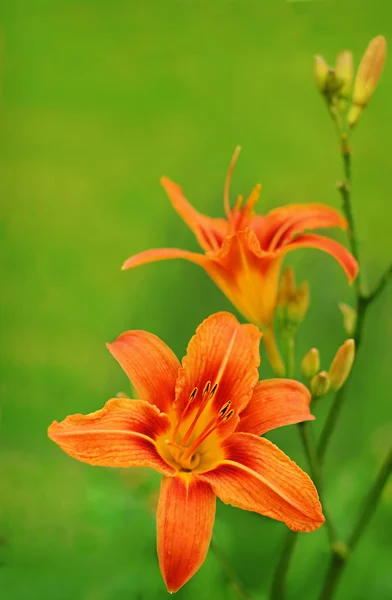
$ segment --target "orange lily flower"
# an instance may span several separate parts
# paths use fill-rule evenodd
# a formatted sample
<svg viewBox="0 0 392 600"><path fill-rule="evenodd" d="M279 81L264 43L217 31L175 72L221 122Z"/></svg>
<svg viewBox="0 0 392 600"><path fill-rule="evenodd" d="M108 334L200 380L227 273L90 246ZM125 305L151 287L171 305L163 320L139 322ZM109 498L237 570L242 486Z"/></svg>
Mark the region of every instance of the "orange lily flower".
<svg viewBox="0 0 392 600"><path fill-rule="evenodd" d="M313 419L309 409L310 391L297 381L275 379L258 382L260 331L253 325L240 325L235 317L228 313L216 313L202 323L188 345L187 354L181 364L169 348L157 337L144 331L127 331L108 347L132 382L141 400L110 399L102 410L87 415L75 414L58 423L54 421L48 431L49 437L71 456L90 465L118 467L150 466L163 475L157 512L157 546L160 568L168 591L175 592L193 576L203 563L209 547L215 515L216 495L225 503L282 521L294 531L313 531L325 522L316 489L309 477L270 441L259 436L277 427Z"/></svg>
<svg viewBox="0 0 392 600"><path fill-rule="evenodd" d="M316 248L332 255L342 267L351 283L355 279L358 269L357 262L350 252L338 242L318 234L302 232L311 229L338 227L347 229L347 221L336 210L321 204L294 204L274 209L264 216L254 215L254 209L262 186L257 184L244 205L240 195L234 207L230 208L229 193L231 176L240 148L237 147L230 165L224 188L224 206L227 218L212 218L200 213L189 204L178 185L166 177L161 178L161 183L168 195L174 208L195 234L204 254L196 253L174 248L151 249L132 256L122 265L124 270L154 261L178 258L186 259L203 267L232 303L247 320L260 326L265 332L264 342L271 358L277 354L272 328L272 322L276 305L280 272L284 256L292 250L303 248ZM279 369L283 375L283 366Z"/></svg>

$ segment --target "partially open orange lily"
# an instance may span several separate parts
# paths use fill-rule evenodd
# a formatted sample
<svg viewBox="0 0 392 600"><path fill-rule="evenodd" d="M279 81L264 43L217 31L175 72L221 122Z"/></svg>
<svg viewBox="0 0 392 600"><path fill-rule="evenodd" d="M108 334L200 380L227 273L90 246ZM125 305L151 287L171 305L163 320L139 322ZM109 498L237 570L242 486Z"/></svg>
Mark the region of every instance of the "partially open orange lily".
<svg viewBox="0 0 392 600"><path fill-rule="evenodd" d="M264 216L254 215L254 209L262 186L257 184L247 201L243 204L241 195L232 209L229 202L229 189L231 176L239 151L237 147L228 171L224 192L224 203L226 218L212 218L199 213L187 201L180 187L168 178L162 178L161 182L175 209L192 230L205 253L201 254L173 248L151 249L132 256L124 264L122 268L127 269L158 260L181 258L194 262L204 268L233 304L246 319L261 326L267 335L265 342L271 338L271 325L276 305L280 270L284 256L290 251L301 248L316 248L332 255L345 271L350 282L356 277L358 266L355 259L347 249L338 242L318 234L302 232L311 229L338 227L347 230L347 221L336 210L321 204L294 204L274 209Z"/></svg>
<svg viewBox="0 0 392 600"><path fill-rule="evenodd" d="M202 565L209 547L215 515L216 496L226 503L282 521L294 531L311 531L319 527L324 520L317 492L310 478L271 442L259 436L277 427L313 419L309 409L310 397L308 390L297 381L275 379L258 382L260 332L254 325L240 325L234 316L228 313L216 313L203 322L188 345L187 354L181 365L170 349L158 337L143 331L127 331L108 347L134 385L141 400L110 399L103 409L85 416L78 414L69 416L62 422L53 422L49 429L49 437L74 458L93 465L117 467L150 466L163 475L157 514L157 545L160 568L168 590L174 592L186 583Z"/></svg>

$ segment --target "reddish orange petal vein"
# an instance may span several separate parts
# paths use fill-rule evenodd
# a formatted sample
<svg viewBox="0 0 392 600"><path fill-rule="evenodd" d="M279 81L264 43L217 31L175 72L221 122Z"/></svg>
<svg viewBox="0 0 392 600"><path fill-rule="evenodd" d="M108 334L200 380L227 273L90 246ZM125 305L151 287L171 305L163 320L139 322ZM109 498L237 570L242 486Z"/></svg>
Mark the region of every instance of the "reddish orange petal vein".
<svg viewBox="0 0 392 600"><path fill-rule="evenodd" d="M332 208L321 204L311 204L307 205L294 205L289 208L293 209L291 215L281 226L275 234L270 244L270 250L280 247L290 242L296 234L302 233L306 229L313 229L339 227L342 229L347 229L347 221L339 212Z"/></svg>
<svg viewBox="0 0 392 600"><path fill-rule="evenodd" d="M167 194L174 208L195 235L201 247L206 251L213 250L217 250L228 231L228 222L224 219L215 219L199 213L188 201L184 195L181 187L167 177L161 177L161 183Z"/></svg>
<svg viewBox="0 0 392 600"><path fill-rule="evenodd" d="M259 232L259 237L262 248L267 249L272 245L275 248L282 243L288 241L295 233L299 233L307 229L339 227L343 229L347 229L347 221L339 212L332 208L322 204L293 204L276 208L270 211L264 218L263 226Z"/></svg>
<svg viewBox="0 0 392 600"><path fill-rule="evenodd" d="M273 379L261 381L255 387L251 400L240 415L240 420L237 430L258 435L262 435L269 431L282 426L289 425L309 420L314 420L315 418L310 411L310 402L311 398L309 390L302 384L298 381L286 379Z"/></svg>
<svg viewBox="0 0 392 600"><path fill-rule="evenodd" d="M201 480L209 483L216 494L223 502L285 522L288 527L295 531L313 531L322 525L324 519L316 488L308 476L280 450L268 440L246 433L234 433L222 446L227 457L215 469L198 475Z"/></svg>
<svg viewBox="0 0 392 600"><path fill-rule="evenodd" d="M178 259L178 258L187 260L196 263L203 267L209 260L205 255L174 248L164 248L160 249L152 249L144 251L132 256L126 260L121 269L124 270L150 263L163 260Z"/></svg>
<svg viewBox="0 0 392 600"><path fill-rule="evenodd" d="M157 513L157 549L161 572L169 592L176 592L196 573L203 563L207 554L211 538L215 515L216 499L211 487L206 483L195 480L190 474L183 477L165 478L162 481Z"/></svg>
<svg viewBox="0 0 392 600"><path fill-rule="evenodd" d="M115 467L133 467L148 466L168 476L175 474L174 469L164 461L157 451L155 444L156 437L165 433L171 427L167 416L159 412L157 408L146 402L140 400L112 399L106 403L104 408L88 415L75 414L67 417L60 423L54 421L49 428L48 433L49 438L60 446L66 453L80 461L91 465Z"/></svg>
<svg viewBox="0 0 392 600"><path fill-rule="evenodd" d="M174 400L175 384L180 366L178 359L167 345L155 335L145 331L133 330L121 334L114 343L107 344L108 349L123 369L133 384L140 398L154 404L163 412L169 412Z"/></svg>
<svg viewBox="0 0 392 600"><path fill-rule="evenodd" d="M186 357L183 359L176 386L176 396L175 407L178 415L181 414L192 391L196 386L201 391L209 380L211 387L218 384L213 403L214 412L218 412L223 404L230 399L233 411L239 411L246 405L250 398L254 387L258 379L258 367L260 362L259 345L261 335L257 327L249 324L242 326L232 314L225 312L220 312L210 316L200 325L188 345ZM235 419L231 419L225 427L225 431L235 425ZM195 410L201 398L200 393L192 404Z"/></svg>
<svg viewBox="0 0 392 600"><path fill-rule="evenodd" d="M358 264L354 257L343 245L336 241L327 237L316 234L301 234L296 237L294 241L282 248L281 252L285 253L292 250L300 248L313 248L321 250L331 255L340 265L342 267L348 278L351 284L354 280L358 272Z"/></svg>

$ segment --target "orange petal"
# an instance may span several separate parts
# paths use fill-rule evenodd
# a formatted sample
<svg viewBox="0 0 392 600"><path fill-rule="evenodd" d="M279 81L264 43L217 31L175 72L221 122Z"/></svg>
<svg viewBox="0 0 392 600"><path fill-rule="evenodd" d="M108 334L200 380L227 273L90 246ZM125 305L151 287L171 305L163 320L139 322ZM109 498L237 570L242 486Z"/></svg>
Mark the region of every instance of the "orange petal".
<svg viewBox="0 0 392 600"><path fill-rule="evenodd" d="M179 361L167 345L156 336L145 331L135 330L122 333L113 344L106 344L109 350L119 363L133 384L139 396L144 400L156 405L162 412L168 412L173 404L175 384L180 366Z"/></svg>
<svg viewBox="0 0 392 600"><path fill-rule="evenodd" d="M321 204L295 204L277 208L271 211L266 215L264 224L259 236L261 247L267 250L274 251L292 240L293 236L308 229L339 227L343 229L347 229L347 221L343 218L339 212L332 208Z"/></svg>
<svg viewBox="0 0 392 600"><path fill-rule="evenodd" d="M91 465L117 467L133 467L149 466L164 474L169 476L175 473L174 469L158 454L155 443L155 439L169 430L170 424L168 417L160 412L157 408L146 402L140 400L112 399L106 403L104 408L88 415L77 414L69 416L60 423L54 421L49 428L48 436L68 454L74 458Z"/></svg>
<svg viewBox="0 0 392 600"><path fill-rule="evenodd" d="M210 543L215 516L216 500L211 488L208 484L198 481L191 476L164 478L162 482L157 511L157 548L161 572L169 592L175 592L183 586L198 570L205 560Z"/></svg>
<svg viewBox="0 0 392 600"><path fill-rule="evenodd" d="M144 251L132 256L125 261L122 267L122 270L133 268L153 262L172 259L184 259L197 264L203 267L208 262L208 258L204 255L175 248L163 248L161 249L152 249Z"/></svg>
<svg viewBox="0 0 392 600"><path fill-rule="evenodd" d="M181 414L192 391L197 387L200 391L191 406L196 410L202 401L202 390L209 381L211 390L216 383L217 388L212 405L212 412L216 414L227 401L231 401L231 408L237 413L245 407L251 397L254 387L258 380L258 367L260 362L259 351L259 343L261 335L258 329L252 325L241 325L231 313L221 312L210 316L199 327L188 345L186 357L183 359L176 386L176 408L177 414ZM235 425L235 420L231 418L231 422Z"/></svg>
<svg viewBox="0 0 392 600"><path fill-rule="evenodd" d="M286 379L272 379L259 382L254 389L253 395L249 403L240 415L240 422L236 430L239 431L260 435L279 427L315 419L315 418L310 412L310 406L311 396L309 391L304 385L297 381Z"/></svg>
<svg viewBox="0 0 392 600"><path fill-rule="evenodd" d="M198 476L201 480L210 484L215 493L223 502L285 522L288 527L295 531L313 531L322 525L324 518L316 489L309 477L279 449L268 440L246 433L235 433L222 445L227 459L214 469Z"/></svg>
<svg viewBox="0 0 392 600"><path fill-rule="evenodd" d="M213 219L198 212L185 198L181 187L167 177L161 177L161 183L167 194L174 208L189 227L194 232L201 247L206 251L214 251L218 250L228 230L228 222L224 219Z"/></svg>
<svg viewBox="0 0 392 600"><path fill-rule="evenodd" d="M303 234L296 237L292 243L282 248L282 252L287 253L285 252L299 248L315 248L323 251L333 256L343 269L347 276L351 284L356 277L358 272L358 264L354 257L344 246L332 239L316 234Z"/></svg>
<svg viewBox="0 0 392 600"><path fill-rule="evenodd" d="M230 300L247 320L262 325L268 325L271 321L276 303L279 276L282 260L278 254L262 250L254 231L247 229L227 237L219 252L209 256L219 265L220 270L213 271L208 267L209 274Z"/></svg>

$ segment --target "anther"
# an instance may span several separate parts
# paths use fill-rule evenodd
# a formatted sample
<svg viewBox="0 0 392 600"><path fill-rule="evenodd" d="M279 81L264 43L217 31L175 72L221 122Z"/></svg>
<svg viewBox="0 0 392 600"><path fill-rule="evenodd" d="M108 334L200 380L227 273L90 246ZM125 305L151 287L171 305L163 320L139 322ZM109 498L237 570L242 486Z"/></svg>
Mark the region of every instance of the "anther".
<svg viewBox="0 0 392 600"><path fill-rule="evenodd" d="M188 410L189 407L195 398L198 392L198 387L195 387L192 391L184 408L179 419L178 420L175 428L172 435L172 441L174 442L175 440L180 427Z"/></svg>
<svg viewBox="0 0 392 600"><path fill-rule="evenodd" d="M234 414L234 410L232 409L226 414L224 416L222 420L223 423L227 422Z"/></svg>
<svg viewBox="0 0 392 600"><path fill-rule="evenodd" d="M209 393L211 386L211 381L207 381L203 390L203 396L207 395Z"/></svg>
<svg viewBox="0 0 392 600"><path fill-rule="evenodd" d="M193 401L196 396L198 392L198 387L195 387L191 393L189 397L189 400L190 402Z"/></svg>
<svg viewBox="0 0 392 600"><path fill-rule="evenodd" d="M218 387L218 383L215 383L212 388L211 390L210 397L211 399L214 396L216 392Z"/></svg>
<svg viewBox="0 0 392 600"><path fill-rule="evenodd" d="M218 414L218 418L220 418L224 417L227 412L227 411L231 405L231 401L227 401L221 408Z"/></svg>

